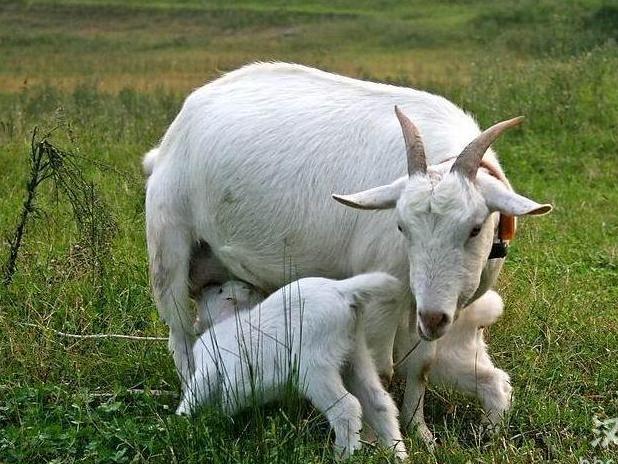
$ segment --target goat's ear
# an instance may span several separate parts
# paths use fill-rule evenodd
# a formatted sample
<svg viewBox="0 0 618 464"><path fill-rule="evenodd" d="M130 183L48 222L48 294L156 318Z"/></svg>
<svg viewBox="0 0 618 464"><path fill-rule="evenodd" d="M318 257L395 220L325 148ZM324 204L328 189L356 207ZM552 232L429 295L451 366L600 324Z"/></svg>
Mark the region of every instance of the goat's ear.
<svg viewBox="0 0 618 464"><path fill-rule="evenodd" d="M543 215L548 213L554 208L549 204L540 204L510 190L500 181L492 177L478 176L477 181L480 189L483 194L488 208L492 211L497 211L510 216L537 215Z"/></svg>
<svg viewBox="0 0 618 464"><path fill-rule="evenodd" d="M390 184L359 192L354 194L344 195L333 194L332 198L344 205L357 209L370 210L387 209L394 208L409 177L405 176Z"/></svg>

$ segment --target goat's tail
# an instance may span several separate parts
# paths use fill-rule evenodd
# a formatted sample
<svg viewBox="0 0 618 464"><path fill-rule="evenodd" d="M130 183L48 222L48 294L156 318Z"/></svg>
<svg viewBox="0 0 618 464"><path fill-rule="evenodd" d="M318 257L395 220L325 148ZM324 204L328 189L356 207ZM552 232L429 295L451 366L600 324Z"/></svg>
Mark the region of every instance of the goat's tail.
<svg viewBox="0 0 618 464"><path fill-rule="evenodd" d="M155 166L156 166L159 155L159 149L160 148L156 147L147 152L144 156L142 162L143 171L146 177L150 176L154 170Z"/></svg>
<svg viewBox="0 0 618 464"><path fill-rule="evenodd" d="M461 312L460 318L467 323L475 327L487 327L495 323L502 314L504 305L502 299L498 293L492 290L489 290L479 298Z"/></svg>
<svg viewBox="0 0 618 464"><path fill-rule="evenodd" d="M378 302L385 303L398 301L401 295L402 289L402 285L400 281L394 277L386 273L380 272L375 272L358 275L338 282L338 288L343 292L349 295L355 304L361 305L372 302Z"/></svg>

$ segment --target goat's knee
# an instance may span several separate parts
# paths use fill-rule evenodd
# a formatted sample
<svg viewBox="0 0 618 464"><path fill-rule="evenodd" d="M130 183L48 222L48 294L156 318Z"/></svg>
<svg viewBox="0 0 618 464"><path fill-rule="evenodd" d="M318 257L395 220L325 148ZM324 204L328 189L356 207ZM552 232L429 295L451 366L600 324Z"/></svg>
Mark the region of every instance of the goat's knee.
<svg viewBox="0 0 618 464"><path fill-rule="evenodd" d="M335 435L335 452L342 457L348 457L361 446L360 433L362 426L362 409L359 400L344 387L342 378L337 369L325 367L321 369L317 369L306 376L311 380L305 388L305 394L312 404L325 415Z"/></svg>

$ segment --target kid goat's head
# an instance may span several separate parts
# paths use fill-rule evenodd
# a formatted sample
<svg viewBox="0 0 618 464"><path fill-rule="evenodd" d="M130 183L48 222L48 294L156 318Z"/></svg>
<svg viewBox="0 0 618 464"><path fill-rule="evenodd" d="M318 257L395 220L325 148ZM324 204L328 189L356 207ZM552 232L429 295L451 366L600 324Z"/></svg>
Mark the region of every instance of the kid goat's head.
<svg viewBox="0 0 618 464"><path fill-rule="evenodd" d="M396 106L395 111L402 128L407 153L408 175L390 184L350 195L332 195L336 200L350 207L369 210L396 208L398 215L398 228L405 238L410 266L410 286L416 300L418 333L423 339L431 340L439 338L447 332L459 308L464 307L478 289L482 271L492 248L495 221L489 219L494 211L509 216L542 215L552 210L551 205L539 204L512 191L501 181L479 169L484 153L503 131L520 123L522 118L516 118L498 123L481 133L453 161L428 167L420 134L415 126Z"/></svg>

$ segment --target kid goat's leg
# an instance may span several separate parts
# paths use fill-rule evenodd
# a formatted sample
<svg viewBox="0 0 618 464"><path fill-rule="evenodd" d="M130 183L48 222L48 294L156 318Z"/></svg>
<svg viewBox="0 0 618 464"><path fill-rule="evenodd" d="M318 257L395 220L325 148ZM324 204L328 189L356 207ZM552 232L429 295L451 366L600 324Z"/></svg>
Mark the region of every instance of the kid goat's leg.
<svg viewBox="0 0 618 464"><path fill-rule="evenodd" d="M305 394L312 404L326 416L335 434L335 451L344 458L348 457L361 446L360 439L360 432L362 425L361 417L362 413L361 406L358 400L344 387L340 373L337 369L331 366L315 366L306 376Z"/></svg>
<svg viewBox="0 0 618 464"><path fill-rule="evenodd" d="M397 457L401 459L407 459L407 452L401 434L398 421L398 410L391 397L382 386L374 363L361 334L360 340L351 360L351 365L345 380L349 390L358 398L362 407L364 420L373 430L382 443L387 447L393 449Z"/></svg>
<svg viewBox="0 0 618 464"><path fill-rule="evenodd" d="M197 369L195 373L187 383L182 395L182 399L176 411L176 415L191 415L199 405L206 404L213 401L214 395L219 389L220 376L215 364L209 363Z"/></svg>

